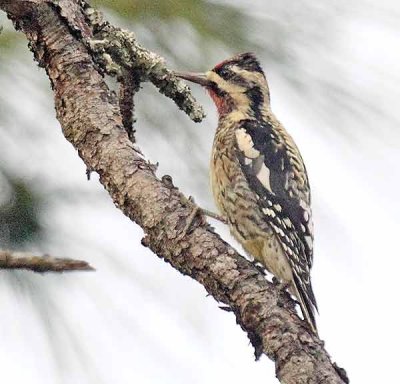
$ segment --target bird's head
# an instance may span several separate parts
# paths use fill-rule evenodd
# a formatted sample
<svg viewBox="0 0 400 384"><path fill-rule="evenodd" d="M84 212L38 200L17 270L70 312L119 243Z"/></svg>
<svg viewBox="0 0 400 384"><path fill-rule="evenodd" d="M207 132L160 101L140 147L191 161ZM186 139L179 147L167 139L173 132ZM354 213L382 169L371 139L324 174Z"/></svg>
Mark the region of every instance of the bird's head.
<svg viewBox="0 0 400 384"><path fill-rule="evenodd" d="M263 71L257 59L253 53L243 53L237 55L222 62L217 65L211 70L205 73L193 73L175 72L176 76L194 82L203 86L207 89L216 106L220 116L235 111L239 111L246 115L259 118L260 110L264 107L269 107L269 91L267 81Z"/></svg>

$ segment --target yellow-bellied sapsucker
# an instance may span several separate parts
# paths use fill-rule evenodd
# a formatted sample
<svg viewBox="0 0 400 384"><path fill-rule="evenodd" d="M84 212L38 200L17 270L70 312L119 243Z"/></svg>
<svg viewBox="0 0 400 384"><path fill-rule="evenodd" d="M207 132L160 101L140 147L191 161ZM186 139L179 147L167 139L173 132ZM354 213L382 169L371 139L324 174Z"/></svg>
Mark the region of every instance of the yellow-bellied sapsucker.
<svg viewBox="0 0 400 384"><path fill-rule="evenodd" d="M200 84L206 88L216 105L219 115L219 122L214 141L211 160L211 183L216 205L228 223L232 234L243 246L245 250L283 282L298 299L304 316L314 332L316 332L314 310L317 306L310 279L310 271L313 260L313 231L310 204L310 188L304 163L297 147L282 125L271 112L268 83L259 63L253 53L243 53L226 60L204 74L184 73L176 73L178 77Z"/></svg>

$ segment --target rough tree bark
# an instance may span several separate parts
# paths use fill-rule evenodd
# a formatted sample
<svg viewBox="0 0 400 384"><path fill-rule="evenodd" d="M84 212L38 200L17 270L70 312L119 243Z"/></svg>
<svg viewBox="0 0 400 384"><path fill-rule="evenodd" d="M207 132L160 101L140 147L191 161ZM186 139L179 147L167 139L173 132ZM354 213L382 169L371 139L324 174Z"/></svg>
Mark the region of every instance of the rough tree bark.
<svg viewBox="0 0 400 384"><path fill-rule="evenodd" d="M343 383L348 382L345 372L333 363L324 348L323 342L310 332L304 322L297 316L293 301L288 295L282 294L254 266L220 238L206 222L200 212L193 220L188 231L183 231L193 210L193 203L186 199L172 183L170 177L157 178L154 169L130 140L124 129L117 98L108 88L88 46L87 42L93 35L92 26L83 15L82 7L87 6L84 2L76 0L0 0L0 7L25 35L39 65L45 68L54 91L56 112L65 137L76 149L88 168L98 173L102 183L118 208L134 222L141 226L146 234L142 243L182 273L200 282L216 300L225 304L234 312L238 323L247 334L255 348L257 358L262 352L275 361L277 378L283 383Z"/></svg>

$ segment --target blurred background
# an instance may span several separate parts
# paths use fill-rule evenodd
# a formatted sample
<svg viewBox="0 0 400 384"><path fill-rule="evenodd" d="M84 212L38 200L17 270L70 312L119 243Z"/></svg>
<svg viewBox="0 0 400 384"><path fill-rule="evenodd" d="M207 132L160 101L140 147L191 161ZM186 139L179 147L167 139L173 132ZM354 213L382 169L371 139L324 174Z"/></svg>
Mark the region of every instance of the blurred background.
<svg viewBox="0 0 400 384"><path fill-rule="evenodd" d="M368 0L319 2L279 0L229 1L181 0L101 0L94 2L114 24L133 30L142 44L164 56L172 69L203 71L239 51L255 51L259 57L269 80L273 110L299 145L310 175L316 236L313 282L320 310L319 330L334 361L345 368L353 383L393 382L397 374L400 315L398 311L398 271L400 267L398 244L400 135L399 130L400 33L398 26L400 7L397 0L376 1ZM252 380L275 383L273 363L264 356L256 363L247 337L236 324L233 315L222 310L197 282L182 276L139 244L143 232L116 209L94 174L88 183L84 164L64 137L56 120L52 93L45 72L34 63L23 34L16 33L4 13L0 13L3 31L0 37L0 248L24 250L86 260L96 268L97 272L41 275L23 271L0 271L0 380L11 383L212 383L240 383ZM202 89L192 89L209 114L202 124L195 124L169 100L160 95L151 84L144 84L137 100L137 141L149 160L161 163L157 175L170 174L181 190L207 209L215 210L208 185L208 167L211 144L217 121L214 105ZM220 235L237 247L224 226L212 221Z"/></svg>

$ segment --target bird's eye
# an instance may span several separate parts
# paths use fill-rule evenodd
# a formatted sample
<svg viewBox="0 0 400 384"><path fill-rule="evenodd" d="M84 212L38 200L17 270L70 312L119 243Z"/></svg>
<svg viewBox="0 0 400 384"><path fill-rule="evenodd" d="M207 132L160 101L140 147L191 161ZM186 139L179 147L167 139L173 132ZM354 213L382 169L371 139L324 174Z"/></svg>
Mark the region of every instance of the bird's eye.
<svg viewBox="0 0 400 384"><path fill-rule="evenodd" d="M223 68L219 69L218 73L222 78L227 79L230 75L230 70L227 68Z"/></svg>

